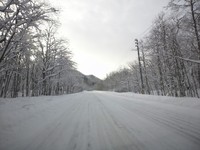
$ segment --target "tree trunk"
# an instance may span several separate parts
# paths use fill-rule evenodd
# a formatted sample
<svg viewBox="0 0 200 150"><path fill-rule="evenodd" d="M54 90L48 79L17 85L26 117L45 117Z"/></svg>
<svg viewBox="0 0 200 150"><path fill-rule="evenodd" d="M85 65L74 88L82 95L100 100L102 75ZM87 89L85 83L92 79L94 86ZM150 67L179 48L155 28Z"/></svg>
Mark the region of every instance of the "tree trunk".
<svg viewBox="0 0 200 150"><path fill-rule="evenodd" d="M192 0L190 0L190 5L192 18L193 22L193 26L195 33L197 43L198 51L198 58L200 61L200 41L198 29L197 25L198 27L197 21L195 17L194 4L196 3ZM200 88L200 64L198 64L198 82Z"/></svg>
<svg viewBox="0 0 200 150"><path fill-rule="evenodd" d="M26 75L26 97L30 96L29 95L29 62L26 66L26 72L27 70Z"/></svg>

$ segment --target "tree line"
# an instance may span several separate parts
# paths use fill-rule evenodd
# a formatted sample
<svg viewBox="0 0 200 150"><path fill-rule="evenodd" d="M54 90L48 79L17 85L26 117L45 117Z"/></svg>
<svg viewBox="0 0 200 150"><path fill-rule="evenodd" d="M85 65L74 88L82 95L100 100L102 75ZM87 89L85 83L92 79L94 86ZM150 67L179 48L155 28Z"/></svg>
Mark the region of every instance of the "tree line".
<svg viewBox="0 0 200 150"><path fill-rule="evenodd" d="M140 57L143 81L144 86L142 89L142 86L139 68L138 61L130 63L128 68L123 68L117 71L110 73L105 80L104 85L106 90L113 90L121 92L128 91L140 93L144 90L146 94L168 95L173 96L183 96L200 97L199 88L200 90L200 39L199 35L200 31L200 0L171 0L167 6L167 12L161 12L155 20L151 27L149 33L144 38L140 40L138 44L140 49Z"/></svg>
<svg viewBox="0 0 200 150"><path fill-rule="evenodd" d="M43 95L54 95L66 93L73 93L77 79L72 75L75 71L75 63L71 60L72 55L69 49L69 44L67 40L60 38L56 35L57 29L59 22L55 19L59 11L46 3L34 0L1 0L0 3L0 97L34 96Z"/></svg>

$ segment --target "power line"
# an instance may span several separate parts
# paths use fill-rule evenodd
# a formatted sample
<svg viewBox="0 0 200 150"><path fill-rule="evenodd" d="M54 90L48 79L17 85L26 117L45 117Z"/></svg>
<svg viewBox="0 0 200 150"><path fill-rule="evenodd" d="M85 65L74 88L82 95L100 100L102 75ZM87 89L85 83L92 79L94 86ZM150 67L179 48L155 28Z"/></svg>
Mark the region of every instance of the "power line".
<svg viewBox="0 0 200 150"><path fill-rule="evenodd" d="M145 29L142 33L137 36L140 37L144 35L146 35L147 31L148 31L152 28L154 24L151 24L150 26Z"/></svg>
<svg viewBox="0 0 200 150"><path fill-rule="evenodd" d="M157 23L155 22L154 22L146 28L143 32L137 35L140 39L141 37L146 35L151 28ZM171 12L170 8L169 10L168 8L166 12L165 10L165 14L168 14L166 13ZM178 16L179 15L184 11L186 10L183 10L179 12L176 14ZM170 17L169 15L168 17ZM160 24L161 24L161 23L160 22Z"/></svg>

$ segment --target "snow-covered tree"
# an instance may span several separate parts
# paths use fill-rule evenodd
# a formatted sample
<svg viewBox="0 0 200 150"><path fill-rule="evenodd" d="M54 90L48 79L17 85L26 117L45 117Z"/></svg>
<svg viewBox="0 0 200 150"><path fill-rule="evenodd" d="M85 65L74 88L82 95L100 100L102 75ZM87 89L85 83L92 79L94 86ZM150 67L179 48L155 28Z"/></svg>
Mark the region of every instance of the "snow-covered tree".
<svg viewBox="0 0 200 150"><path fill-rule="evenodd" d="M71 53L68 47L68 41L57 37L56 34L57 22L53 17L57 10L43 2L32 0L2 0L0 3L0 69L0 97L17 97L20 92L22 96L33 96L42 95L60 94L64 93L64 89L68 82L63 83L62 79L70 74L69 72L75 69L75 65L71 58Z"/></svg>
<svg viewBox="0 0 200 150"><path fill-rule="evenodd" d="M192 96L199 97L198 89L200 88L200 47L200 39L199 35L200 31L200 0L171 0L168 5L169 11L171 11L171 14L160 13L152 25L148 35L143 39L139 43L140 50L141 54L140 54L142 61L142 73L144 81L145 93L157 94L160 95L183 96ZM139 74L138 63L132 63L128 66L131 73L128 79L132 78L134 84L131 84L132 91L137 92L141 92L141 83ZM123 85L119 85L120 81L125 81L117 75L119 71L117 71L110 74L107 78L107 86L113 89L118 88L118 86L123 87Z"/></svg>

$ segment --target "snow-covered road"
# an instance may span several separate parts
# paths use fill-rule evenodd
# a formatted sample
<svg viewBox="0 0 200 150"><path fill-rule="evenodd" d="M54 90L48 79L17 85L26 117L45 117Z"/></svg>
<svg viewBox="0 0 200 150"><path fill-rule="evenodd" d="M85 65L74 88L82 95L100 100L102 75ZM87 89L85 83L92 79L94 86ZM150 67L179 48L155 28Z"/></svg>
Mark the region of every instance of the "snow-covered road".
<svg viewBox="0 0 200 150"><path fill-rule="evenodd" d="M108 92L99 92L84 92L75 94L59 96L9 99L0 99L0 150L200 150L200 103L198 99L179 99L154 96L143 96L136 94L123 94Z"/></svg>

